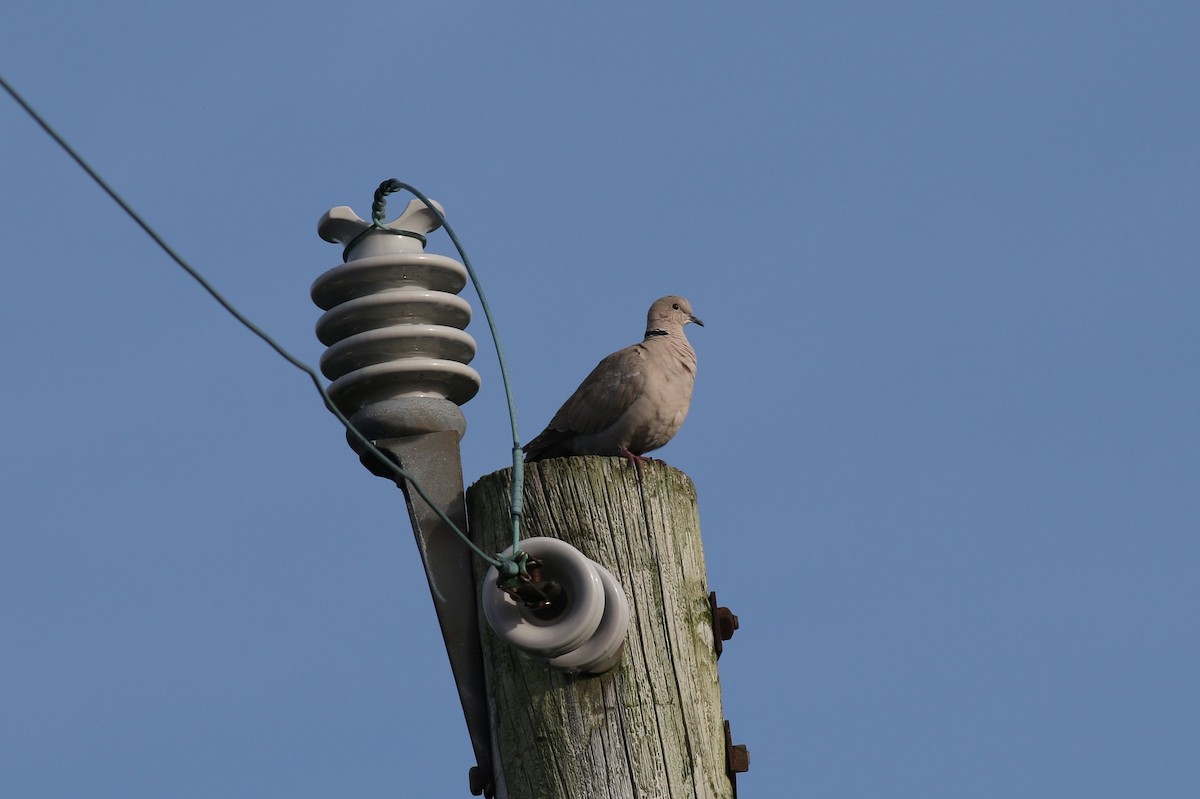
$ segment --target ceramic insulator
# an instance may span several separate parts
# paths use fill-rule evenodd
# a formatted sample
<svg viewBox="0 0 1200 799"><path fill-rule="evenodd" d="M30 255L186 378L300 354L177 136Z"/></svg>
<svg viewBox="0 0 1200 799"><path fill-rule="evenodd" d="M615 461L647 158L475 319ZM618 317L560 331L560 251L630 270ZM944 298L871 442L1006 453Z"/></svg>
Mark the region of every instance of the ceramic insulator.
<svg viewBox="0 0 1200 799"><path fill-rule="evenodd" d="M457 295L465 286L469 275L462 264L446 256L424 253L421 240L412 236L397 235L375 229L345 205L329 211L319 222L318 232L325 240L347 245L361 235L347 255L348 261L323 273L312 285L311 298L325 312L315 325L318 339L328 347L320 362L321 372L332 381L328 394L344 413L351 414L367 405L405 397L443 398L460 405L474 397L480 386L480 375L468 365L476 353L475 340L464 330L471 318L471 306ZM416 199L387 227L423 234L438 228L438 218Z"/></svg>
<svg viewBox="0 0 1200 799"><path fill-rule="evenodd" d="M565 595L564 613L546 621L497 586L498 569L491 566L484 577L481 599L484 615L489 625L500 639L554 668L573 673L599 674L612 669L619 663L630 622L630 610L624 591L610 572L565 541L544 537L522 539L521 548L541 562L543 578L557 583ZM512 555L511 546L503 555Z"/></svg>

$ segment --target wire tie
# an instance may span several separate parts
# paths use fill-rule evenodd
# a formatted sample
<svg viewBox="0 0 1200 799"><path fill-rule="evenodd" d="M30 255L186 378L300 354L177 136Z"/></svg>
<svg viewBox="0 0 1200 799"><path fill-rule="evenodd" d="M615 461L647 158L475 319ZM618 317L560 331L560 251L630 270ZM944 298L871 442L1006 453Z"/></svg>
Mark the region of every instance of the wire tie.
<svg viewBox="0 0 1200 799"><path fill-rule="evenodd" d="M342 255L344 263L348 262L351 251L364 239L372 233L377 231L390 234L410 237L419 240L423 249L427 243L426 237L418 233L389 227L374 220L371 225L355 236L345 247Z"/></svg>

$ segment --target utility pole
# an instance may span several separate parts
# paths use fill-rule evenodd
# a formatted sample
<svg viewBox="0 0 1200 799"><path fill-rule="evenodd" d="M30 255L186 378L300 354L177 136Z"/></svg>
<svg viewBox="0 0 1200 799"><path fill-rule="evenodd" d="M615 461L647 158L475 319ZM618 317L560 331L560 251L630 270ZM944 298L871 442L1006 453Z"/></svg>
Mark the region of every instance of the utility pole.
<svg viewBox="0 0 1200 799"><path fill-rule="evenodd" d="M315 329L327 348L321 370L331 381L326 397L351 428L347 439L371 472L394 481L403 490L477 761L470 773L471 794L507 799L736 799L735 774L749 768L746 747L732 745L722 711L716 660L738 621L708 590L694 485L682 472L654 461L637 470L621 458L581 457L551 459L522 467L519 445L514 441L514 468L487 475L464 496L459 444L467 425L459 407L478 392L480 376L468 366L477 346L464 329L472 317L470 305L458 295L471 271L448 257L424 253L425 235L446 223L439 205L419 194L400 216L385 224L385 196L407 186L391 179L377 189L370 223L343 206L328 211L317 227L322 239L343 245L343 262L316 278L311 297L324 312ZM523 511L514 514L513 471L524 472Z"/></svg>
<svg viewBox="0 0 1200 799"><path fill-rule="evenodd" d="M736 796L735 774L748 768L746 748L728 746L717 671L717 646L731 634L737 619L710 604L694 485L682 472L659 462L645 464L643 478L622 458L574 457L528 463L525 473L523 529L527 535L561 538L613 573L629 600L632 623L617 667L599 676L577 676L544 666L502 642L486 624L481 625L498 794L503 799L728 799ZM472 537L484 551L500 551L507 543L512 473L506 469L481 478L466 492ZM480 592L495 591L494 586L482 582Z"/></svg>

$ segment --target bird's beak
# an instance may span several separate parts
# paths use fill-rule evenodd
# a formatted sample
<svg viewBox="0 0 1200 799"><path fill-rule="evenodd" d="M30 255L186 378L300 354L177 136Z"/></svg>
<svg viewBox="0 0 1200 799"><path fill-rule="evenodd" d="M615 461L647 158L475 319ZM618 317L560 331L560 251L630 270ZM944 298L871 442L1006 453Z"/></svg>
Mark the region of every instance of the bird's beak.
<svg viewBox="0 0 1200 799"><path fill-rule="evenodd" d="M689 314L688 319L690 322L703 327L704 323L700 319L693 315Z"/></svg>

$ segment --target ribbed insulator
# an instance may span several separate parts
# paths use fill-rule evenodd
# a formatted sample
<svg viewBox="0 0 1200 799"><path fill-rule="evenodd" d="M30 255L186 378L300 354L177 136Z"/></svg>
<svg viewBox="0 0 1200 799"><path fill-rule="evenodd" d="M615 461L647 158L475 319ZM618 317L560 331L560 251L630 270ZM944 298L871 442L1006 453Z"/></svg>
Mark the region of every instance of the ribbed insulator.
<svg viewBox="0 0 1200 799"><path fill-rule="evenodd" d="M542 577L556 585L563 594L561 614L551 618L539 615L513 596L497 588L498 569L492 565L485 575L480 596L485 618L500 639L555 668L572 673L601 674L615 667L620 659L630 620L629 604L624 591L611 573L565 541L546 537L531 537L521 541L522 550L537 559ZM503 553L506 557L512 554L511 547Z"/></svg>
<svg viewBox="0 0 1200 799"><path fill-rule="evenodd" d="M399 397L431 397L447 399L459 405L471 399L480 388L480 376L467 365L477 352L473 338L464 331L471 318L471 306L456 294L465 287L469 275L462 264L446 256L424 253L421 238L373 229L348 207L333 208L321 220L317 229L323 239L345 245L354 241L346 262L329 270L315 280L310 293L315 304L325 311L316 324L317 337L328 349L320 360L321 371L332 381L328 393L342 411L349 414L365 406ZM423 235L439 227L437 219L420 201L413 201L402 215L386 226Z"/></svg>

